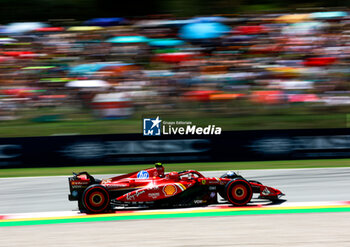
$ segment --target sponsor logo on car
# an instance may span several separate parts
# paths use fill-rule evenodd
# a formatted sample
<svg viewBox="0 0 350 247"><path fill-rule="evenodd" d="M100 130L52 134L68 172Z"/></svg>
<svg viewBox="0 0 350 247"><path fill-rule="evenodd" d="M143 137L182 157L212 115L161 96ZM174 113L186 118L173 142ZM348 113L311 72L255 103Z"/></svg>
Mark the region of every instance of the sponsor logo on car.
<svg viewBox="0 0 350 247"><path fill-rule="evenodd" d="M160 193L158 192L156 193L149 193L148 196L152 198L153 199L154 199L160 196Z"/></svg>
<svg viewBox="0 0 350 247"><path fill-rule="evenodd" d="M80 188L84 188L88 186L89 182L90 181L73 181L71 182L72 188L76 189Z"/></svg>
<svg viewBox="0 0 350 247"><path fill-rule="evenodd" d="M104 185L110 189L114 189L115 187L115 189L120 188L125 188L129 185L123 184L106 184Z"/></svg>
<svg viewBox="0 0 350 247"><path fill-rule="evenodd" d="M176 194L177 190L176 186L174 185L167 185L163 187L163 192L165 196L171 196L175 194Z"/></svg>
<svg viewBox="0 0 350 247"><path fill-rule="evenodd" d="M126 197L126 199L130 201L130 200L134 200L144 193L146 192L143 190L141 191L137 191L128 193Z"/></svg>
<svg viewBox="0 0 350 247"><path fill-rule="evenodd" d="M149 173L146 171L142 170L138 172L137 177L139 179L148 179L149 177Z"/></svg>
<svg viewBox="0 0 350 247"><path fill-rule="evenodd" d="M72 185L84 185L89 183L89 181L72 181Z"/></svg>
<svg viewBox="0 0 350 247"><path fill-rule="evenodd" d="M200 204L205 203L208 201L206 200L194 200L195 205L196 204Z"/></svg>

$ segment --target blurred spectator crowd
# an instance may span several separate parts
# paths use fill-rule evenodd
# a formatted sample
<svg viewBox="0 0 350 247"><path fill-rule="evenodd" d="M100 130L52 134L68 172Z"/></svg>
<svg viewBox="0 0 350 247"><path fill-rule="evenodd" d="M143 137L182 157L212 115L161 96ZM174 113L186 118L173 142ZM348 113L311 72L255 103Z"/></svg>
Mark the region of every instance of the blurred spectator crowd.
<svg viewBox="0 0 350 247"><path fill-rule="evenodd" d="M66 107L91 109L97 118L118 118L129 117L136 111L146 111L150 109L169 111L184 109L192 105L209 107L211 103L228 107L237 102L243 103L253 112L256 107L263 105L267 106L300 104L317 106L350 104L350 83L348 74L350 73L350 17L346 11L329 11L325 12L196 17L184 19L165 17L139 19L109 18L97 18L83 22L78 25L68 25L64 22L46 23L37 22L13 23L1 26L0 32L0 120L17 119L19 110L46 107Z"/></svg>

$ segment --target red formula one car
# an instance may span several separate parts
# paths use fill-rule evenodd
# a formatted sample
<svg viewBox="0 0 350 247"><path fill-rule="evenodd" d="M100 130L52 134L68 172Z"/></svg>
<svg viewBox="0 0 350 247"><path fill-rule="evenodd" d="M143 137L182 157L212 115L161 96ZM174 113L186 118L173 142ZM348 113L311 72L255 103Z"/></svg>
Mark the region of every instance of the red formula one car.
<svg viewBox="0 0 350 247"><path fill-rule="evenodd" d="M254 193L258 193L260 198L275 201L284 195L280 190L266 186L257 181L248 181L242 177L233 172L228 172L219 178L217 177L206 177L197 171L193 170L188 170L180 172L171 172L164 175L164 167L158 162L155 167L139 171L102 180L96 179L86 172L82 172L69 178L69 187L70 189L69 200L78 202L80 212L95 213L101 213L106 212L117 206L144 206L161 208L168 207L180 207L215 204L219 202L217 194L235 206L243 206L250 202Z"/></svg>

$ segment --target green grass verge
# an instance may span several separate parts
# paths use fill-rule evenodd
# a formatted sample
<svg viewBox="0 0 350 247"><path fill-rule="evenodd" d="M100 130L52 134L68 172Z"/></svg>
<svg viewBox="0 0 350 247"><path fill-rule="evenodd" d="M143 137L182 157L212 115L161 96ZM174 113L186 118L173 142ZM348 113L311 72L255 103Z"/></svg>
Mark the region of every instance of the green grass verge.
<svg viewBox="0 0 350 247"><path fill-rule="evenodd" d="M165 169L167 172L175 170L176 171L190 169L202 171L223 170L234 170L257 169L276 169L299 168L316 168L339 167L350 167L350 159L324 159L320 160L298 160L276 161L263 161L241 162L214 162L192 163L187 163L165 164ZM127 173L154 166L151 164L142 164L138 165L130 165L108 166L97 166L75 167L59 167L55 168L51 167L43 168L22 168L0 169L0 177L11 177L34 176L44 176L67 175L71 175L74 170L74 172L87 171L93 175L96 174L112 174Z"/></svg>

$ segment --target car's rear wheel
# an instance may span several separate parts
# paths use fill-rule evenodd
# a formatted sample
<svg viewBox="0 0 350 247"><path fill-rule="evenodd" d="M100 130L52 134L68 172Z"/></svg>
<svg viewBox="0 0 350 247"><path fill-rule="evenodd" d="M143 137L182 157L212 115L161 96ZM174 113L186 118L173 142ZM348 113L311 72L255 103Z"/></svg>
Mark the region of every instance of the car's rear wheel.
<svg viewBox="0 0 350 247"><path fill-rule="evenodd" d="M243 206L250 202L251 198L252 198L253 192L249 182L243 179L234 179L225 186L226 197L228 201L234 205L235 206Z"/></svg>
<svg viewBox="0 0 350 247"><path fill-rule="evenodd" d="M105 212L109 209L110 205L110 196L108 191L104 186L95 184L88 187L85 190L82 197L82 202L84 207L87 211L87 213L101 213Z"/></svg>

